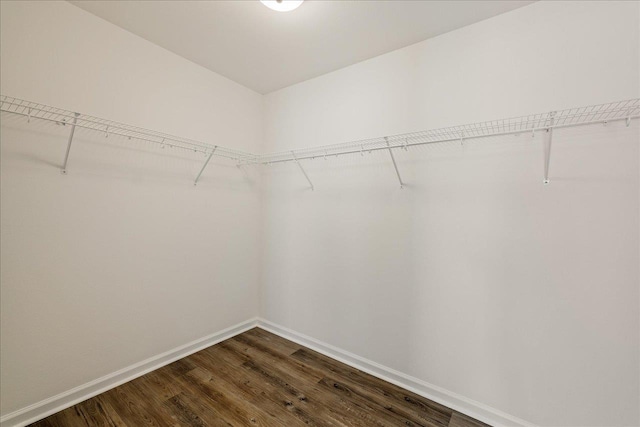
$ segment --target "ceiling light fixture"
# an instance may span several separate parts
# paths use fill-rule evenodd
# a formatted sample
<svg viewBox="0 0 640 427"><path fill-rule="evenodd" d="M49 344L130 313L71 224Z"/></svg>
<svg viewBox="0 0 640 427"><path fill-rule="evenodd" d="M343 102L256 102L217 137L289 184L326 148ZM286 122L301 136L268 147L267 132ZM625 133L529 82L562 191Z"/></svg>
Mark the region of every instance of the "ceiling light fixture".
<svg viewBox="0 0 640 427"><path fill-rule="evenodd" d="M291 11L297 8L301 5L304 0L260 0L264 5L273 10L281 12L286 12Z"/></svg>

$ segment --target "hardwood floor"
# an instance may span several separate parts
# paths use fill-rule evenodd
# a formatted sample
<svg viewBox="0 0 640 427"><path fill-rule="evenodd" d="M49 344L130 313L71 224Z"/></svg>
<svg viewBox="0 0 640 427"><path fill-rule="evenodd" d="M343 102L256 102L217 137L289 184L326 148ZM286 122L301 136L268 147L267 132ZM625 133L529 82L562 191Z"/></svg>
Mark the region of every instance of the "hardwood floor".
<svg viewBox="0 0 640 427"><path fill-rule="evenodd" d="M436 403L258 328L254 329L180 360L44 419L32 425L37 427L88 426L336 426L418 426L441 427L480 427L486 425Z"/></svg>

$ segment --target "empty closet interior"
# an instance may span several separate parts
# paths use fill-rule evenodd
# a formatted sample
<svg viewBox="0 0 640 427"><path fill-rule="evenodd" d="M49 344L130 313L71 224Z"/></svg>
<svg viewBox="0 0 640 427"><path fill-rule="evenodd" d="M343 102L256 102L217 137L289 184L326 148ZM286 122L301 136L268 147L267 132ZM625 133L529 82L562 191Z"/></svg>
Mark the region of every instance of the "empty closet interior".
<svg viewBox="0 0 640 427"><path fill-rule="evenodd" d="M0 388L1 427L59 425L224 425L637 426L640 420L640 1L248 1L209 2L7 1L0 1ZM118 410L118 389L138 394L139 413ZM172 387L149 389L163 378Z"/></svg>

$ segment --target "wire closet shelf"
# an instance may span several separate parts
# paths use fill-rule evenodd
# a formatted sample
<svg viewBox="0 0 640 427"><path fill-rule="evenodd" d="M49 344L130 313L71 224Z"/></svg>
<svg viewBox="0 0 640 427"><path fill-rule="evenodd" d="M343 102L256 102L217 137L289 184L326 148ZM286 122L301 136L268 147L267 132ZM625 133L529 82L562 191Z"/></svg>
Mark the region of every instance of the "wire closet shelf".
<svg viewBox="0 0 640 427"><path fill-rule="evenodd" d="M224 157L237 162L237 166L260 164L264 165L295 161L312 189L314 185L300 162L302 160L369 152L388 149L401 189L404 184L393 153L394 148L407 150L411 147L429 144L489 137L514 134L544 132L544 155L545 159L544 184L550 183L548 177L552 134L554 129L625 120L628 127L632 119L640 117L640 98L633 99L518 117L449 127L322 146L258 155L193 140L45 105L16 98L0 95L0 112L25 116L29 122L33 119L51 122L61 125L70 125L70 134L62 172L66 174L66 167L75 128L81 128L110 135L116 135L130 140L134 139L186 150L203 153L208 157L194 181L196 185L212 156Z"/></svg>
<svg viewBox="0 0 640 427"><path fill-rule="evenodd" d="M4 95L0 95L0 112L26 116L28 121L39 120L51 122L61 125L68 125L105 134L105 136L114 135L128 139L148 142L172 148L176 148L231 159L238 162L246 162L254 159L255 155L241 151L210 144L176 136L160 132L79 113Z"/></svg>
<svg viewBox="0 0 640 427"><path fill-rule="evenodd" d="M532 133L554 129L621 120L626 120L628 125L631 119L640 117L640 99L630 99L622 101L517 117L415 132L384 137L380 137L344 143L259 155L252 159L247 159L246 163L270 164L319 158L349 154L365 153L379 150L402 149L406 150L411 147L428 144L455 141L504 135L510 135L528 132Z"/></svg>

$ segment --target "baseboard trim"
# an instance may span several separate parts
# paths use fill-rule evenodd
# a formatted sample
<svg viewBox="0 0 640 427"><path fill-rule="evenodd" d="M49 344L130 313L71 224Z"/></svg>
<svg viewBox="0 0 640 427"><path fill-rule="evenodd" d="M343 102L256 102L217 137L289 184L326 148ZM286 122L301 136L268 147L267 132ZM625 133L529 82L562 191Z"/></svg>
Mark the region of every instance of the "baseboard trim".
<svg viewBox="0 0 640 427"><path fill-rule="evenodd" d="M466 397L400 372L285 327L261 318L254 318L173 349L92 381L8 414L0 418L0 427L23 427L74 405L189 355L242 333L256 326L316 351L386 381L404 388L417 394L496 427L536 427L533 424Z"/></svg>
<svg viewBox="0 0 640 427"><path fill-rule="evenodd" d="M292 330L267 320L259 318L256 325L265 330L309 348L334 359L415 393L493 426L516 427L536 427L533 424L471 399L387 367L331 345Z"/></svg>
<svg viewBox="0 0 640 427"><path fill-rule="evenodd" d="M258 318L253 318L215 333L152 357L59 394L5 415L0 418L0 427L23 427L106 391L189 355L251 329L257 326Z"/></svg>

